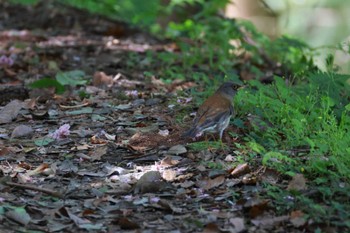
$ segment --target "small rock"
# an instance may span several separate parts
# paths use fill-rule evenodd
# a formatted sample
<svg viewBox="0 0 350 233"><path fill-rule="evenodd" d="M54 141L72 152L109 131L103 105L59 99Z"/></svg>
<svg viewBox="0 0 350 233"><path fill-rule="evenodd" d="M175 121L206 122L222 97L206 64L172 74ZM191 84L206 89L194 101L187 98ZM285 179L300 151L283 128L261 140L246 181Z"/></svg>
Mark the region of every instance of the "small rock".
<svg viewBox="0 0 350 233"><path fill-rule="evenodd" d="M169 155L170 154L175 155L183 154L187 152L187 149L182 145L176 145L172 147L168 150Z"/></svg>
<svg viewBox="0 0 350 233"><path fill-rule="evenodd" d="M24 125L20 125L16 127L13 131L11 135L11 138L15 138L24 137L31 135L33 133L33 129L31 127Z"/></svg>

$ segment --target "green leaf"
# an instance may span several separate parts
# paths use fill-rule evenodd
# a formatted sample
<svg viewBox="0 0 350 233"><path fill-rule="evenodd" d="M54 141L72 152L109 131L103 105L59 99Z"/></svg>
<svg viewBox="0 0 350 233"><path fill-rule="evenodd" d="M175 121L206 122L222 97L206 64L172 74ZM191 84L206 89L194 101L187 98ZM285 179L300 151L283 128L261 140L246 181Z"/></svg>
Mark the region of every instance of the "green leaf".
<svg viewBox="0 0 350 233"><path fill-rule="evenodd" d="M266 151L264 147L261 145L255 142L248 142L248 147L250 147L250 149L258 153L264 153Z"/></svg>
<svg viewBox="0 0 350 233"><path fill-rule="evenodd" d="M92 114L91 118L93 122L94 121L102 121L106 120L106 117L104 117L100 115L96 114Z"/></svg>
<svg viewBox="0 0 350 233"><path fill-rule="evenodd" d="M52 138L46 137L42 138L41 138L34 141L35 145L40 146L45 146L49 144L54 141L56 141Z"/></svg>
<svg viewBox="0 0 350 233"><path fill-rule="evenodd" d="M345 107L346 110L349 111L350 111L350 104L347 104Z"/></svg>
<svg viewBox="0 0 350 233"><path fill-rule="evenodd" d="M284 162L295 163L295 161L287 156L282 154L283 153L273 151L269 151L271 152L267 152L263 157L262 162L263 165L267 165L267 164L272 162L273 163L282 163ZM273 159L276 161L271 161L269 160Z"/></svg>
<svg viewBox="0 0 350 233"><path fill-rule="evenodd" d="M89 114L93 113L93 109L90 107L86 107L78 110L68 111L67 110L66 114L71 115L76 115L85 114Z"/></svg>
<svg viewBox="0 0 350 233"><path fill-rule="evenodd" d="M23 207L16 207L16 208L5 213L6 217L20 224L25 226L31 221L31 217L30 216Z"/></svg>
<svg viewBox="0 0 350 233"><path fill-rule="evenodd" d="M54 87L56 88L56 92L57 94L61 94L64 93L65 89L63 85L61 84L56 80L49 78L44 78L30 84L29 87L34 88L43 88Z"/></svg>
<svg viewBox="0 0 350 233"><path fill-rule="evenodd" d="M56 75L56 80L62 85L67 85L72 86L83 85L87 83L87 80L84 80L85 73L83 71L79 70L72 70L74 71L62 72L58 72Z"/></svg>

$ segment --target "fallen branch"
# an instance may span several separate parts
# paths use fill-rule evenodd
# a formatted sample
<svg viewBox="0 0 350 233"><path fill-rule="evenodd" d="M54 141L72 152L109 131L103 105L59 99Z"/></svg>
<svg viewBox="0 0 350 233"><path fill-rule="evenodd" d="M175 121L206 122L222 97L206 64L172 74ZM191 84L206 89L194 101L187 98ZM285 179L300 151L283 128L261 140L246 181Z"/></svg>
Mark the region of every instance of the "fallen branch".
<svg viewBox="0 0 350 233"><path fill-rule="evenodd" d="M38 187L36 186L25 184L16 183L12 182L4 182L4 184L8 185L8 186L20 188L25 190L26 189L40 192L51 195L52 196L57 197L62 199L63 198L63 194L60 193L49 189L43 188Z"/></svg>

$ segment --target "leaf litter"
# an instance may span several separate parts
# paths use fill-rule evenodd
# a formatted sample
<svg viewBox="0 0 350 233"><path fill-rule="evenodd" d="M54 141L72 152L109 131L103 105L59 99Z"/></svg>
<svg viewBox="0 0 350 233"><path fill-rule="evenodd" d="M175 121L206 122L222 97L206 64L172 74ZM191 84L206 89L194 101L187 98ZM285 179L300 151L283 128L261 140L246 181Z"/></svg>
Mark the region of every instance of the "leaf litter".
<svg viewBox="0 0 350 233"><path fill-rule="evenodd" d="M8 31L0 39L4 49L10 49L12 39L24 44L28 49L16 49L17 60L6 60L7 74L16 74L20 82L39 76L55 78L51 86L31 90L29 102L15 100L2 104L0 110L0 203L0 230L19 229L23 231L50 232L126 232L139 229L143 232L264 232L307 231L308 217L300 210L293 210L289 213L278 213L273 206L273 201L260 197L260 193L266 192L261 183L284 186L286 190L304 191L308 188L303 174L296 174L288 184L280 182L282 178L277 171L235 160L235 155L226 153L237 149L231 144L221 147L209 141L191 144L180 137L183 130L174 120L178 111L193 102L192 98L177 96L176 91L193 87L195 83L176 80L167 84L153 76L148 80L141 71L127 69L127 52L136 51L142 60L145 50L160 51L175 47L171 44L158 44L151 40L143 40L143 44L138 43L138 35L112 42L109 37L94 34L88 24L93 22L94 16L77 18L75 23L86 26L73 29L67 25L50 24L58 33L47 31L40 35L27 31L9 31L20 22L40 22L44 17L28 17L24 20L18 12L27 11L19 6L4 5L3 9L13 13L4 26ZM58 17L60 13L54 14L45 14L45 17ZM64 90L64 94L57 94L58 89ZM105 21L99 20L100 24L109 24ZM237 139L227 136L232 141ZM0 96L0 100L8 100Z"/></svg>

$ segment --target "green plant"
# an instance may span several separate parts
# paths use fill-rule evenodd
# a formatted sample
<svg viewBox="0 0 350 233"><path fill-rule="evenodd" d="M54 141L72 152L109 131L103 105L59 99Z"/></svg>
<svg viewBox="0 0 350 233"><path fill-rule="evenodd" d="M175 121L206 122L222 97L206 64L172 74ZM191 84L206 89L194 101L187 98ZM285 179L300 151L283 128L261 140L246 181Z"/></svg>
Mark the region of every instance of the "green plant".
<svg viewBox="0 0 350 233"><path fill-rule="evenodd" d="M56 74L55 79L48 78L44 78L34 82L29 85L32 88L43 88L54 87L56 91L57 94L62 94L65 90L65 86L72 86L83 85L87 83L87 81L85 78L85 74L83 71L77 70L72 70L74 71L61 72L61 71Z"/></svg>
<svg viewBox="0 0 350 233"><path fill-rule="evenodd" d="M227 146L223 144L219 141L199 141L201 142L196 142L188 144L189 148L194 151L201 151L209 149L207 148L218 149L222 149L224 145L225 148Z"/></svg>
<svg viewBox="0 0 350 233"><path fill-rule="evenodd" d="M239 93L236 99L236 106L239 112L250 113L257 116L264 122L269 122L263 131L258 124L252 124L253 129L249 134L256 142L260 144L268 151L274 151L264 155L263 162L273 157L295 165L288 167L291 169L300 170L302 163L299 156L292 156L292 151L298 151L298 148L308 148L308 165L306 170L311 174L332 174L341 177L350 177L350 160L348 156L350 151L350 137L347 132L350 130L350 118L348 112L349 105L345 105L344 99L349 98L349 86L346 82L348 76L340 75L332 73L314 73L309 75L308 82L293 86L287 84L283 79L276 77L274 84L267 86L255 81L250 82L251 90L246 90ZM279 163L278 168L287 171L284 163Z"/></svg>

